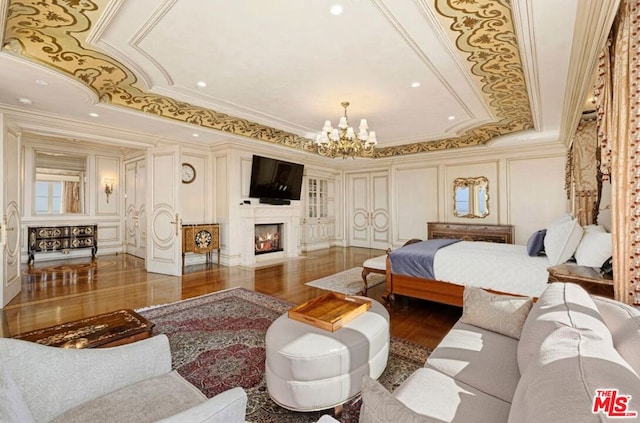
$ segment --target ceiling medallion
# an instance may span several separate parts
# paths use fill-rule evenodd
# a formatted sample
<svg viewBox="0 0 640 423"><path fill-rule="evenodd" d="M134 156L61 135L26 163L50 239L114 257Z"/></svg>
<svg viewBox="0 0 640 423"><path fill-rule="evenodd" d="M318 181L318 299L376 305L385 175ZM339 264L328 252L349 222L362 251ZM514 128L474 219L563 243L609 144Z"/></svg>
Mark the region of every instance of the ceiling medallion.
<svg viewBox="0 0 640 423"><path fill-rule="evenodd" d="M377 142L376 136L374 131L368 132L368 125L366 119L361 119L357 135L353 128L349 126L347 114L347 108L350 103L345 101L341 103L344 110L344 115L340 119L336 129L332 127L330 120L326 120L320 134L318 134L314 143L319 154L333 158L340 156L344 159L348 157L369 157L373 156L375 146Z"/></svg>

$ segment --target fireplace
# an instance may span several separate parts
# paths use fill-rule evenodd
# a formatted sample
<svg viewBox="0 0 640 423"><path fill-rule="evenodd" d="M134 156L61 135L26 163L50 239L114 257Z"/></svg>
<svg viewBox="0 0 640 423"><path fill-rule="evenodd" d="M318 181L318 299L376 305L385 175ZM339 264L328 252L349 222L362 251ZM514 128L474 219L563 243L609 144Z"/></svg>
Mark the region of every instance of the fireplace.
<svg viewBox="0 0 640 423"><path fill-rule="evenodd" d="M255 224L255 254L257 255L275 252L283 251L283 246L282 244L283 236L282 232L283 226L282 222L277 224Z"/></svg>

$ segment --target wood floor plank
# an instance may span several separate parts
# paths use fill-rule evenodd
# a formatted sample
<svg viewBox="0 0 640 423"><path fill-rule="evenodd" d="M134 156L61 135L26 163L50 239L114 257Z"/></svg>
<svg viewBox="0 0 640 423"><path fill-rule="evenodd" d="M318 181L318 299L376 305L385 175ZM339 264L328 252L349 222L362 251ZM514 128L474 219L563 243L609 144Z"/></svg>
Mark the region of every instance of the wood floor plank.
<svg viewBox="0 0 640 423"><path fill-rule="evenodd" d="M186 266L182 278L145 272L144 260L125 254L99 256L93 263L87 257L56 261L37 261L33 267L23 266L23 290L2 311L2 336L8 336L124 308L134 309L173 302L235 287L241 287L277 297L293 304L299 304L327 292L304 283L361 265L366 259L384 254L381 250L361 248L334 248L306 253L300 258L253 268L240 266L226 267L214 263ZM390 310L392 335L434 348L462 313L460 308L414 299L398 299ZM369 289L368 296L381 302L384 284Z"/></svg>

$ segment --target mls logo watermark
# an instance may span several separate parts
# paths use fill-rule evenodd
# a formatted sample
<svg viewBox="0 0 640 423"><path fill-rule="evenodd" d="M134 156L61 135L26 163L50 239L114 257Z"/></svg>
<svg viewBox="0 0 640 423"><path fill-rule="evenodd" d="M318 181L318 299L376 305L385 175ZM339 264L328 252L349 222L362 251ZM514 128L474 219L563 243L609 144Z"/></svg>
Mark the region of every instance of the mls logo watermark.
<svg viewBox="0 0 640 423"><path fill-rule="evenodd" d="M596 389L593 401L592 413L597 414L601 412L608 417L613 418L633 418L638 416L637 411L632 411L628 409L631 396L619 394L618 389Z"/></svg>

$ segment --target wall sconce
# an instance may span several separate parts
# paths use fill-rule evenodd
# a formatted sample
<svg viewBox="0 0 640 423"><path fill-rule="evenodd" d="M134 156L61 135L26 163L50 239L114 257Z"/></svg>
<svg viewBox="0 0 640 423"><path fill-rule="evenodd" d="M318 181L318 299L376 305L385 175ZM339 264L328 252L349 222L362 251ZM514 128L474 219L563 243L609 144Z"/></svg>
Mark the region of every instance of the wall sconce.
<svg viewBox="0 0 640 423"><path fill-rule="evenodd" d="M113 193L114 183L114 179L110 178L106 178L104 179L105 187L105 191L107 203L109 203L109 198L112 193Z"/></svg>

